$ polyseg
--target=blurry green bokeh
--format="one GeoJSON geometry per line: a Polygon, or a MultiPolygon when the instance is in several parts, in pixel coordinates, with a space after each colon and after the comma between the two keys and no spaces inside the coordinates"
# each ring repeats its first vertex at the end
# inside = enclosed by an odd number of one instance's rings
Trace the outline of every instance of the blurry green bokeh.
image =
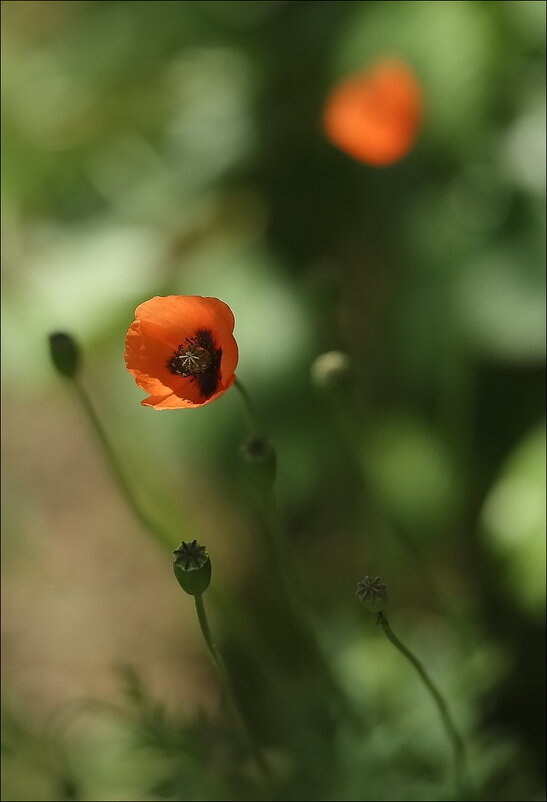
{"type": "Polygon", "coordinates": [[[482,516],[485,535],[492,551],[501,558],[504,572],[505,592],[513,597],[514,603],[542,617],[545,609],[545,539],[546,526],[545,489],[546,478],[545,453],[546,430],[544,425],[531,432],[516,447],[502,468],[501,474],[486,499],[482,516]]]}

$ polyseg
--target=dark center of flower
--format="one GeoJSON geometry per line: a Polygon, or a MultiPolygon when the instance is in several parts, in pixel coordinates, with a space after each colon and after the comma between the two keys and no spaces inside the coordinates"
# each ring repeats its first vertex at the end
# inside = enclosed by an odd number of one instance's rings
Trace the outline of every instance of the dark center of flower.
{"type": "Polygon", "coordinates": [[[167,368],[174,374],[197,382],[202,398],[207,399],[217,391],[220,385],[220,366],[222,354],[222,350],[216,347],[214,336],[210,330],[201,329],[196,332],[195,336],[186,338],[184,342],[180,344],[167,363],[167,368]]]}
{"type": "Polygon", "coordinates": [[[213,360],[212,355],[208,349],[192,343],[187,345],[180,345],[168,364],[173,372],[184,377],[193,376],[205,373],[211,365],[213,360]]]}

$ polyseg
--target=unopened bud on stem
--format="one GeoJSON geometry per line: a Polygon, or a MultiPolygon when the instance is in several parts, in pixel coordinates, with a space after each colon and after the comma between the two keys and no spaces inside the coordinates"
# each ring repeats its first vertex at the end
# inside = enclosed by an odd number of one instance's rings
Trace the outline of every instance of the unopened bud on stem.
{"type": "Polygon", "coordinates": [[[59,373],[67,378],[72,379],[76,377],[80,364],[80,352],[75,340],[71,335],[62,332],[58,332],[49,335],[49,344],[51,357],[55,367],[59,373]]]}

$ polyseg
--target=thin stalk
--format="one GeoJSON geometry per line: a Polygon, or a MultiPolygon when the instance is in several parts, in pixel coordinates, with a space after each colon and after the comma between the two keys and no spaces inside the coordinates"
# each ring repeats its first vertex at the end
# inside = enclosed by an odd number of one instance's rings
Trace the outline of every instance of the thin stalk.
{"type": "MultiPolygon", "coordinates": [[[[163,548],[168,547],[171,551],[173,538],[168,532],[143,510],[124,474],[120,463],[83,385],[77,380],[72,381],[80,403],[90,423],[94,435],[107,462],[112,474],[121,493],[136,518],[163,548]]],[[[254,743],[247,725],[236,703],[230,678],[221,655],[213,640],[201,596],[194,597],[196,610],[201,630],[205,641],[219,675],[237,725],[246,740],[263,775],[270,778],[271,773],[264,759],[254,743]]]]}
{"type": "Polygon", "coordinates": [[[262,432],[253,402],[248,392],[240,380],[236,378],[234,382],[234,386],[238,391],[243,402],[248,422],[249,428],[253,435],[260,436],[262,432]]]}
{"type": "MultiPolygon", "coordinates": [[[[329,663],[318,641],[312,618],[298,590],[298,583],[294,575],[287,557],[289,553],[287,532],[278,505],[273,486],[261,483],[259,489],[265,513],[275,565],[285,593],[289,608],[302,636],[314,654],[323,676],[323,681],[340,708],[356,727],[359,723],[358,717],[349,704],[332,671],[329,663]]],[[[255,437],[263,437],[262,430],[249,393],[237,379],[234,384],[240,394],[245,408],[250,430],[255,437]]]]}
{"type": "Polygon", "coordinates": [[[271,777],[271,772],[255,742],[252,736],[251,731],[239,706],[234,692],[232,682],[219,649],[213,639],[203,601],[203,595],[194,595],[195,608],[203,637],[218,674],[235,723],[247,743],[262,774],[267,778],[271,777]]]}
{"type": "Polygon", "coordinates": [[[171,548],[172,538],[170,534],[142,508],[124,474],[119,461],[110,443],[107,435],[93,407],[88,394],[79,380],[74,379],[73,384],[79,401],[90,423],[94,435],[104,456],[119,489],[136,518],[140,521],[144,528],[151,532],[155,539],[160,542],[163,548],[167,547],[171,548]]]}
{"type": "MultiPolygon", "coordinates": [[[[150,533],[163,550],[168,549],[171,553],[174,538],[142,509],[132,489],[125,476],[116,454],[83,386],[74,380],[74,386],[79,400],[90,422],[93,432],[118,487],[130,510],[143,527],[150,533]]],[[[225,612],[228,607],[237,618],[239,633],[243,627],[247,633],[251,631],[249,618],[239,603],[225,593],[221,593],[211,585],[209,592],[214,604],[225,612]]],[[[252,636],[248,635],[246,646],[255,659],[259,659],[266,675],[272,680],[271,660],[261,657],[267,646],[263,644],[254,645],[251,641],[253,637],[256,641],[258,634],[252,629],[252,636]]]]}
{"type": "MultiPolygon", "coordinates": [[[[293,610],[299,609],[301,605],[295,590],[295,581],[289,570],[287,558],[286,534],[275,495],[272,482],[267,488],[266,484],[260,483],[260,493],[266,516],[275,563],[287,597],[293,610]]],[[[263,437],[262,428],[259,423],[257,415],[249,393],[237,378],[233,384],[238,391],[243,402],[250,430],[255,437],[263,437]]]]}
{"type": "Polygon", "coordinates": [[[455,773],[458,785],[462,788],[466,760],[464,742],[453,721],[444,698],[429,676],[423,665],[416,657],[397,637],[391,628],[385,611],[378,612],[377,622],[381,627],[389,641],[398,649],[415,668],[432,697],[438,710],[444,727],[453,749],[455,773]]]}

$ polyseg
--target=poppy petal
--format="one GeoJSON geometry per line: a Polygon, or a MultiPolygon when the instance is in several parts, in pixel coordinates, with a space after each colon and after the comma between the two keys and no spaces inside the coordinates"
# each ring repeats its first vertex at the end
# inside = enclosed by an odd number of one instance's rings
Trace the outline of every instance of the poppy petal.
{"type": "Polygon", "coordinates": [[[235,375],[233,375],[227,385],[223,385],[222,388],[208,398],[203,400],[195,383],[191,385],[184,390],[184,397],[174,392],[166,396],[150,396],[141,401],[141,405],[153,407],[159,409],[195,408],[212,402],[222,395],[233,383],[235,379],[235,375]]]}
{"type": "Polygon", "coordinates": [[[232,333],[234,326],[234,317],[232,312],[226,304],[218,299],[210,297],[170,295],[172,296],[157,296],[139,305],[135,311],[136,320],[150,322],[164,329],[171,342],[182,343],[186,337],[191,337],[197,329],[214,329],[223,328],[232,333]]]}
{"type": "Polygon", "coordinates": [[[179,388],[183,379],[167,369],[167,361],[177,347],[171,342],[166,342],[163,329],[150,322],[135,321],[129,328],[126,338],[125,360],[127,369],[134,377],[141,388],[155,395],[167,394],[179,388]]]}

